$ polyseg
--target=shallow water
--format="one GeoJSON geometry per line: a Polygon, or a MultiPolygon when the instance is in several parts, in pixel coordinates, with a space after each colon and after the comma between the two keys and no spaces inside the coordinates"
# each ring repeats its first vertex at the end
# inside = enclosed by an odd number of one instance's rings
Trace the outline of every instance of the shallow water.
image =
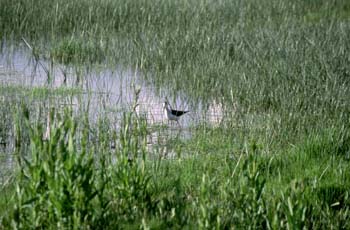
{"type": "MultiPolygon", "coordinates": [[[[0,54],[0,83],[3,85],[18,85],[30,87],[49,87],[53,88],[66,87],[76,87],[81,88],[86,95],[85,101],[90,100],[91,112],[92,117],[98,117],[98,114],[110,111],[124,111],[131,106],[134,99],[134,87],[142,87],[139,98],[137,112],[146,116],[149,123],[164,123],[164,119],[162,105],[165,97],[174,98],[167,94],[165,90],[157,90],[164,93],[156,94],[154,87],[142,80],[142,77],[137,70],[128,69],[118,66],[114,69],[90,70],[85,67],[69,67],[56,64],[52,67],[49,63],[44,60],[40,60],[38,64],[29,53],[21,49],[11,51],[4,48],[1,56],[0,54]],[[46,70],[50,72],[51,78],[48,79],[46,70]]],[[[179,97],[175,97],[175,104],[177,109],[190,110],[187,101],[179,97]]],[[[184,116],[181,120],[181,124],[186,127],[193,123],[199,119],[194,119],[189,116],[184,116]]]]}
{"type": "MultiPolygon", "coordinates": [[[[71,106],[77,113],[83,111],[88,111],[90,122],[94,123],[101,117],[108,117],[112,124],[114,129],[118,130],[122,116],[124,111],[131,111],[132,105],[135,98],[135,89],[140,87],[140,92],[138,100],[138,105],[136,109],[137,114],[146,118],[151,130],[154,125],[165,125],[166,128],[155,131],[151,131],[148,140],[149,151],[154,152],[158,151],[167,156],[174,156],[174,152],[168,149],[172,148],[167,145],[167,141],[175,138],[186,139],[191,138],[191,128],[204,121],[210,124],[217,124],[222,120],[223,112],[222,106],[218,103],[214,102],[202,109],[200,105],[195,108],[191,107],[190,100],[184,96],[170,95],[166,89],[156,89],[149,83],[143,80],[141,74],[136,70],[118,66],[113,69],[105,67],[90,69],[86,67],[66,66],[58,64],[52,64],[45,60],[36,61],[27,49],[23,48],[9,48],[3,47],[0,57],[0,85],[18,85],[28,87],[46,87],[51,88],[68,87],[81,89],[82,93],[71,95],[67,99],[57,98],[48,98],[45,102],[41,102],[41,106],[60,108],[67,106],[71,106]],[[181,117],[180,121],[181,127],[175,122],[169,122],[165,119],[162,104],[165,98],[169,98],[173,108],[180,110],[188,110],[191,112],[181,117]]],[[[6,144],[0,147],[0,167],[2,172],[0,178],[6,173],[13,163],[14,159],[10,154],[13,150],[13,144],[11,140],[6,140],[6,144]]]]}

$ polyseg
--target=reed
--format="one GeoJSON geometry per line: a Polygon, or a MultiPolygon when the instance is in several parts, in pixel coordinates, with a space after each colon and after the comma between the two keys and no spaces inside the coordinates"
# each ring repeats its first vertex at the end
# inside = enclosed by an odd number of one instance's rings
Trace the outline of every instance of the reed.
{"type": "MultiPolygon", "coordinates": [[[[49,96],[58,97],[81,93],[73,89],[49,90],[45,88],[27,89],[3,85],[0,89],[0,140],[13,139],[18,166],[11,183],[1,185],[1,192],[8,195],[0,198],[0,228],[82,228],[103,229],[130,228],[181,229],[185,228],[216,229],[238,228],[247,229],[316,229],[349,228],[349,219],[350,99],[350,38],[350,4],[347,0],[329,1],[288,1],[274,0],[200,1],[142,0],[138,1],[84,0],[73,1],[63,0],[1,0],[0,5],[0,36],[3,45],[22,45],[22,36],[34,47],[36,57],[58,65],[64,64],[79,68],[103,68],[118,65],[141,71],[143,79],[155,85],[156,91],[166,89],[170,96],[185,95],[194,110],[205,107],[214,100],[225,108],[223,122],[215,128],[204,123],[191,129],[191,138],[187,140],[177,138],[166,140],[165,147],[178,153],[174,159],[164,159],[160,150],[155,160],[147,150],[147,137],[152,126],[135,114],[137,99],[129,111],[125,111],[117,129],[113,129],[109,117],[101,115],[95,124],[89,120],[88,112],[80,107],[78,115],[69,110],[52,112],[52,124],[50,140],[42,140],[44,129],[41,117],[44,109],[32,106],[31,99],[42,100],[49,96]],[[28,109],[20,110],[22,104],[28,109]]],[[[79,81],[84,82],[83,73],[79,81]]]]}

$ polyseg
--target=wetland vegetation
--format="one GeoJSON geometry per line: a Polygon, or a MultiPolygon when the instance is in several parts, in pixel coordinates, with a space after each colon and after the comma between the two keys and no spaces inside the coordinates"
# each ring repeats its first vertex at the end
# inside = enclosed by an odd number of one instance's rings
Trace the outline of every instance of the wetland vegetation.
{"type": "Polygon", "coordinates": [[[26,49],[28,57],[38,68],[42,68],[48,80],[44,85],[30,87],[3,81],[11,73],[0,68],[0,169],[1,173],[0,229],[274,229],[350,229],[350,54],[350,2],[346,0],[247,0],[179,0],[76,0],[0,0],[0,25],[1,55],[11,55],[13,50],[26,49]],[[171,125],[153,123],[137,110],[144,88],[132,87],[132,100],[126,106],[113,99],[114,107],[107,107],[104,100],[92,100],[94,92],[85,87],[90,72],[116,68],[115,66],[136,72],[145,84],[152,85],[153,93],[161,98],[165,94],[173,102],[183,97],[192,113],[199,109],[204,113],[212,107],[221,107],[219,123],[211,124],[209,115],[184,126],[191,134],[185,138],[180,135],[162,135],[150,144],[150,136],[159,135],[172,129],[171,125]],[[53,86],[57,68],[64,77],[72,73],[76,79],[72,85],[53,86]],[[42,139],[49,119],[50,139],[42,139]],[[118,119],[114,119],[114,111],[119,111],[118,119]],[[23,38],[30,44],[31,49],[23,42],[23,38]]]}

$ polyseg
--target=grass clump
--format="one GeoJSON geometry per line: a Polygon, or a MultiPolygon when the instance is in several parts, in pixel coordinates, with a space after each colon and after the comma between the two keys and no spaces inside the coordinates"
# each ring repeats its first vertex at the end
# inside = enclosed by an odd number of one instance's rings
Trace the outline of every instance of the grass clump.
{"type": "MultiPolygon", "coordinates": [[[[30,144],[30,152],[23,152],[19,144],[17,148],[17,160],[19,168],[15,183],[15,193],[12,201],[8,201],[13,205],[10,212],[3,216],[2,226],[11,226],[15,228],[56,228],[60,229],[73,228],[113,228],[133,221],[147,206],[149,197],[148,193],[149,179],[142,157],[140,158],[134,144],[138,141],[139,136],[128,136],[127,142],[121,145],[115,155],[110,152],[102,152],[106,141],[103,136],[100,137],[101,147],[99,151],[103,154],[96,158],[95,152],[97,148],[91,147],[89,143],[87,126],[83,125],[81,132],[78,136],[78,123],[68,110],[62,115],[51,110],[50,117],[53,122],[50,126],[50,132],[49,139],[44,140],[42,127],[31,124],[29,117],[29,111],[25,110],[24,114],[25,124],[29,132],[30,144]]],[[[22,138],[20,124],[17,122],[17,139],[22,138]]],[[[125,132],[128,132],[128,123],[125,127],[125,132]]],[[[126,121],[130,122],[131,115],[126,121]]]]}
{"type": "Polygon", "coordinates": [[[63,86],[56,88],[41,87],[37,87],[15,86],[8,85],[6,86],[0,86],[1,91],[0,95],[4,97],[29,98],[35,100],[43,100],[48,98],[49,97],[61,97],[69,95],[77,95],[82,93],[82,90],[79,88],[67,87],[63,86]]]}
{"type": "Polygon", "coordinates": [[[104,56],[103,50],[99,43],[90,40],[86,41],[82,38],[81,39],[77,38],[73,38],[69,39],[64,39],[60,41],[53,47],[51,49],[50,57],[54,60],[56,60],[61,63],[66,64],[82,64],[97,63],[101,63],[105,59],[104,56]]]}
{"type": "MultiPolygon", "coordinates": [[[[54,228],[52,227],[63,228],[66,226],[70,226],[74,228],[90,226],[92,221],[96,216],[97,212],[93,212],[93,205],[100,190],[95,182],[97,178],[94,172],[93,149],[88,150],[84,145],[78,151],[75,135],[77,126],[75,122],[71,119],[66,114],[55,128],[51,130],[50,139],[46,141],[42,140],[42,131],[40,127],[37,128],[30,126],[28,116],[26,122],[30,129],[31,155],[27,156],[18,155],[18,162],[20,165],[20,172],[16,184],[15,206],[11,218],[13,227],[18,228],[54,228]]],[[[52,119],[55,114],[50,114],[52,119]]]]}

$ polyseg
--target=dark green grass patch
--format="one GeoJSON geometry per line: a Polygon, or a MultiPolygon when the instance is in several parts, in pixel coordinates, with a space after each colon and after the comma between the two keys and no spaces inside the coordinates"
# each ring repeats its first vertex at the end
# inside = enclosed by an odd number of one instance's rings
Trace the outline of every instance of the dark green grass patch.
{"type": "Polygon", "coordinates": [[[6,96],[7,100],[10,96],[21,97],[28,97],[34,99],[46,99],[49,97],[56,97],[81,94],[82,90],[78,88],[60,87],[56,88],[40,87],[33,87],[15,86],[7,85],[5,86],[0,86],[0,91],[1,89],[0,95],[5,98],[6,96]]]}
{"type": "Polygon", "coordinates": [[[90,40],[82,38],[78,39],[72,38],[70,39],[64,39],[60,41],[51,48],[50,56],[52,59],[64,64],[81,64],[100,63],[105,60],[105,55],[103,49],[97,41],[94,42],[90,40]]]}

